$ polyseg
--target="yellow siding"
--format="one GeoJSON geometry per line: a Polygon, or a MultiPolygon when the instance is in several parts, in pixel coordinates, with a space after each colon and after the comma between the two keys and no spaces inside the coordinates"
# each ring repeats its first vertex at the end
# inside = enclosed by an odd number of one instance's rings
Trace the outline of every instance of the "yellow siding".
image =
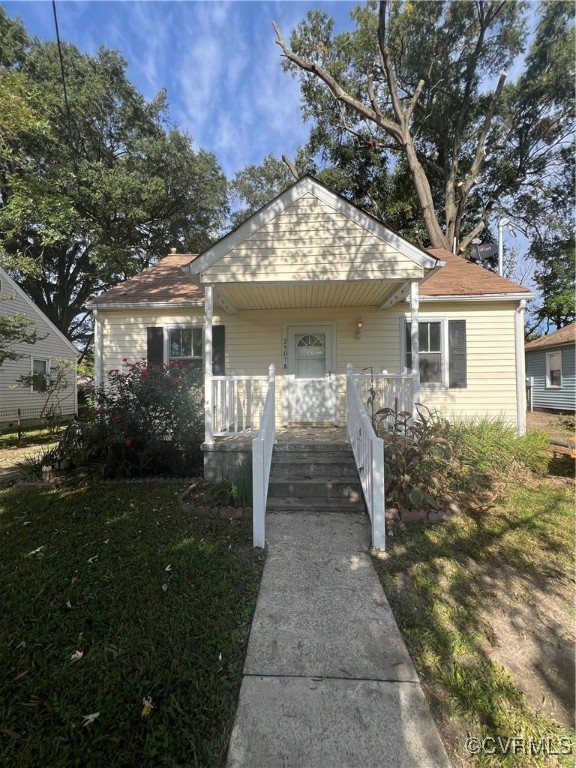
{"type": "Polygon", "coordinates": [[[360,280],[422,277],[423,269],[379,238],[311,194],[307,193],[240,244],[233,248],[204,272],[204,280],[211,282],[255,282],[278,281],[283,282],[317,280],[360,280]]]}
{"type": "MultiPolygon", "coordinates": [[[[364,307],[317,310],[246,311],[233,316],[222,313],[215,316],[214,322],[226,325],[226,374],[265,375],[270,363],[274,363],[278,374],[282,374],[283,356],[283,340],[287,325],[334,323],[336,340],[336,368],[339,388],[339,420],[345,422],[345,372],[347,363],[352,363],[356,372],[372,365],[375,372],[385,369],[391,373],[401,373],[400,345],[401,317],[410,315],[408,307],[404,304],[385,311],[364,307]],[[355,339],[356,321],[361,315],[365,328],[360,339],[355,339]]],[[[446,389],[435,391],[422,387],[421,401],[428,406],[441,410],[447,417],[500,416],[516,423],[516,390],[514,334],[514,302],[470,302],[457,305],[421,304],[420,314],[427,317],[467,320],[467,355],[468,387],[464,389],[446,389]]],[[[121,367],[123,356],[135,361],[146,357],[146,326],[185,323],[203,325],[203,316],[199,313],[151,311],[136,315],[132,312],[101,312],[104,356],[103,370],[121,367]]],[[[282,379],[279,375],[276,413],[279,425],[282,419],[282,379]]]]}

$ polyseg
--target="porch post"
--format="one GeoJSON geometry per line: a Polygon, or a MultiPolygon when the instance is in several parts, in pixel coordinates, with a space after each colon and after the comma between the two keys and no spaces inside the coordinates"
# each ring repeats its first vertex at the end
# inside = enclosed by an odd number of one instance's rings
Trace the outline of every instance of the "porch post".
{"type": "Polygon", "coordinates": [[[212,402],[213,396],[213,345],[212,341],[213,327],[213,289],[212,285],[206,285],[204,289],[205,295],[205,314],[204,337],[204,375],[205,419],[205,444],[213,444],[213,406],[212,402]]]}
{"type": "Polygon", "coordinates": [[[416,403],[420,403],[420,382],[419,359],[419,287],[417,281],[412,281],[410,285],[411,335],[411,353],[412,365],[413,387],[413,418],[417,418],[416,403]]]}

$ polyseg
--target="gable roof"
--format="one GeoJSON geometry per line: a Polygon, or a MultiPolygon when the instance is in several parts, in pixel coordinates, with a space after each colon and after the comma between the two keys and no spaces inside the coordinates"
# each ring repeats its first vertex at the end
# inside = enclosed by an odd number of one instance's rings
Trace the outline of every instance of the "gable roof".
{"type": "Polygon", "coordinates": [[[443,249],[430,248],[429,252],[434,256],[444,262],[444,266],[433,274],[421,285],[419,293],[422,298],[428,297],[481,296],[501,296],[522,294],[522,298],[530,298],[532,294],[528,288],[513,282],[460,256],[443,249]]]}
{"type": "Polygon", "coordinates": [[[3,283],[7,283],[12,291],[18,294],[30,308],[32,314],[36,316],[48,326],[49,330],[53,333],[64,343],[68,346],[76,358],[80,354],[73,344],[42,311],[16,282],[10,276],[1,266],[0,268],[0,278],[3,283]]]}
{"type": "MultiPolygon", "coordinates": [[[[272,223],[279,220],[292,207],[305,206],[305,198],[309,197],[354,225],[365,238],[371,238],[373,254],[375,241],[383,251],[387,248],[392,252],[420,270],[430,270],[439,266],[439,260],[431,254],[410,242],[386,227],[377,219],[363,211],[340,195],[335,193],[312,176],[308,174],[299,179],[203,253],[196,259],[188,271],[202,282],[203,275],[214,265],[255,235],[272,223]]],[[[269,232],[269,236],[273,237],[275,232],[269,232]]],[[[299,279],[304,279],[302,270],[299,279]]],[[[328,235],[328,230],[324,229],[324,234],[328,235]]],[[[211,282],[210,277],[204,282],[211,282]]]]}
{"type": "Polygon", "coordinates": [[[144,270],[140,273],[91,300],[87,305],[91,308],[106,307],[127,308],[144,304],[152,307],[156,304],[182,305],[195,306],[202,305],[204,301],[203,291],[194,284],[188,275],[184,273],[182,268],[186,266],[197,257],[192,254],[170,254],[155,265],[144,270]]]}
{"type": "Polygon", "coordinates": [[[530,351],[564,345],[574,345],[576,342],[576,322],[575,322],[541,338],[526,344],[525,350],[530,351]]]}

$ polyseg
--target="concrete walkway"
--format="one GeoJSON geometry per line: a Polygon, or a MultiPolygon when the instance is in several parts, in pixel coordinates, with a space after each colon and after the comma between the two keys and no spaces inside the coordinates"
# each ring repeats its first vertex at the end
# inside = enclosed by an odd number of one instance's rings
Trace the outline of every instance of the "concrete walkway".
{"type": "Polygon", "coordinates": [[[367,552],[371,535],[366,516],[338,513],[267,513],[266,523],[269,548],[251,632],[237,712],[228,754],[227,768],[425,768],[449,768],[449,761],[426,703],[418,678],[367,552]]]}

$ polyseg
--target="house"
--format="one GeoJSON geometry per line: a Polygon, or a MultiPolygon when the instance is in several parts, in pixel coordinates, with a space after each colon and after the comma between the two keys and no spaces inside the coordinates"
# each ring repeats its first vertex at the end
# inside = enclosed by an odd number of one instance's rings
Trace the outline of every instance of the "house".
{"type": "Polygon", "coordinates": [[[73,345],[40,310],[7,273],[0,267],[0,316],[24,315],[35,321],[29,330],[35,330],[39,336],[35,344],[17,343],[10,347],[21,356],[16,360],[6,360],[0,367],[0,429],[18,424],[36,423],[50,409],[65,418],[73,416],[77,411],[76,372],[77,351],[73,345]],[[45,379],[61,362],[66,387],[48,400],[45,383],[45,379]],[[34,376],[33,383],[24,385],[18,380],[27,376],[34,376]]]}
{"type": "Polygon", "coordinates": [[[527,344],[525,348],[526,362],[526,373],[531,393],[531,406],[536,408],[572,412],[576,412],[576,322],[527,344]]]}
{"type": "Polygon", "coordinates": [[[443,249],[419,249],[314,179],[306,175],[199,256],[174,254],[90,302],[95,315],[96,383],[104,382],[106,370],[121,367],[122,359],[147,359],[154,364],[180,358],[206,367],[206,457],[231,435],[257,432],[267,387],[270,363],[275,366],[275,427],[293,424],[347,424],[347,366],[352,364],[363,399],[372,385],[389,398],[380,402],[411,408],[417,401],[452,418],[497,416],[525,431],[524,310],[530,291],[443,249]]]}

